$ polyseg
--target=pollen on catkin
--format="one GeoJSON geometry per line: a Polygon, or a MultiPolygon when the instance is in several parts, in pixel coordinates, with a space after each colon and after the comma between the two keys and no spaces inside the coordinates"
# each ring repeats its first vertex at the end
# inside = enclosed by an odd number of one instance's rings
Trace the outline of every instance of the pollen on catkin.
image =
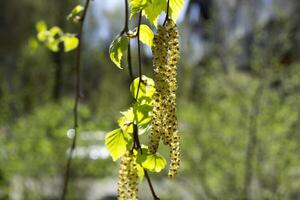
{"type": "Polygon", "coordinates": [[[167,62],[167,56],[168,50],[166,44],[167,39],[168,35],[165,26],[158,26],[158,34],[154,36],[153,47],[152,46],[153,56],[154,74],[156,82],[156,91],[153,96],[154,101],[152,123],[152,127],[150,135],[149,149],[150,153],[156,153],[159,143],[160,139],[163,134],[164,129],[163,128],[163,97],[162,93],[165,89],[165,85],[163,78],[164,75],[161,73],[164,68],[164,66],[167,62]]]}
{"type": "Polygon", "coordinates": [[[153,116],[152,127],[150,136],[149,149],[150,153],[156,153],[159,145],[159,141],[162,140],[164,144],[169,146],[171,150],[170,152],[171,162],[169,172],[169,176],[171,177],[175,176],[179,167],[180,159],[179,157],[180,153],[179,143],[178,126],[176,114],[176,101],[177,79],[176,80],[177,72],[177,65],[179,58],[179,42],[178,40],[179,36],[176,24],[171,20],[167,20],[166,25],[158,27],[158,33],[154,37],[152,49],[153,55],[153,59],[154,73],[156,92],[153,97],[154,101],[153,110],[153,116]]]}
{"type": "Polygon", "coordinates": [[[126,200],[128,199],[133,200],[137,200],[138,186],[138,181],[136,157],[133,153],[127,152],[126,153],[123,157],[122,157],[119,171],[118,190],[118,200],[126,200]]]}
{"type": "Polygon", "coordinates": [[[138,180],[137,167],[136,158],[135,156],[131,159],[130,166],[128,177],[128,195],[130,200],[137,200],[138,186],[138,180]]]}

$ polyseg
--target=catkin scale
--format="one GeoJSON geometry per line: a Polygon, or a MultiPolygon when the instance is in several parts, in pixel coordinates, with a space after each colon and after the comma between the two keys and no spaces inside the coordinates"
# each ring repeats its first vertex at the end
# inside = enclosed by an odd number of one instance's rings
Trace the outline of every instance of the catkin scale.
{"type": "Polygon", "coordinates": [[[162,140],[164,144],[170,146],[170,155],[171,161],[168,175],[171,177],[175,176],[179,167],[180,159],[179,157],[180,153],[179,142],[178,127],[176,113],[176,109],[177,71],[176,66],[179,59],[179,44],[178,40],[179,36],[176,25],[172,20],[168,20],[164,26],[158,26],[158,33],[154,37],[152,50],[153,54],[153,61],[156,92],[153,97],[154,101],[153,112],[153,118],[152,127],[150,135],[149,150],[152,153],[156,153],[159,145],[159,141],[162,140]]]}

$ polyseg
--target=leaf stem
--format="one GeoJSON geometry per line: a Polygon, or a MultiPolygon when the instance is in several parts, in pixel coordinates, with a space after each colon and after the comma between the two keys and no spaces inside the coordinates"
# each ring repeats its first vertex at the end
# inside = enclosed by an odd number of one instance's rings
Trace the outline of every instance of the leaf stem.
{"type": "Polygon", "coordinates": [[[80,25],[79,29],[78,38],[79,42],[78,47],[76,53],[75,74],[75,92],[74,103],[73,112],[74,120],[73,124],[74,136],[72,140],[72,141],[68,158],[67,163],[65,169],[64,179],[62,193],[60,198],[61,200],[65,200],[67,195],[68,189],[68,183],[69,183],[71,167],[72,159],[76,146],[77,137],[78,119],[78,106],[80,98],[80,91],[81,83],[80,74],[81,56],[82,42],[83,28],[86,17],[87,12],[90,2],[90,0],[86,0],[86,1],[82,17],[80,21],[80,25]]]}

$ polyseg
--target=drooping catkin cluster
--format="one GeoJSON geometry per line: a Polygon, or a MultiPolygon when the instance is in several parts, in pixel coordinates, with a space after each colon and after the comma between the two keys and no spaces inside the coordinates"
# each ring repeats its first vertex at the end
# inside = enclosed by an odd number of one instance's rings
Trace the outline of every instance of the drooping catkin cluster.
{"type": "Polygon", "coordinates": [[[137,164],[135,155],[132,153],[128,152],[122,157],[119,171],[118,190],[118,200],[126,200],[128,199],[133,200],[137,200],[138,186],[138,185],[137,164]]]}
{"type": "Polygon", "coordinates": [[[176,66],[179,58],[179,44],[178,40],[179,36],[176,25],[172,20],[168,20],[164,26],[158,26],[158,34],[154,36],[152,51],[153,53],[153,57],[154,73],[156,85],[156,91],[154,95],[153,117],[152,128],[150,136],[149,149],[150,153],[156,153],[159,145],[159,141],[162,140],[164,144],[170,146],[171,162],[169,172],[169,176],[171,177],[175,176],[179,167],[180,160],[179,157],[180,152],[179,145],[179,139],[176,112],[176,98],[177,82],[176,78],[177,74],[176,66]]]}

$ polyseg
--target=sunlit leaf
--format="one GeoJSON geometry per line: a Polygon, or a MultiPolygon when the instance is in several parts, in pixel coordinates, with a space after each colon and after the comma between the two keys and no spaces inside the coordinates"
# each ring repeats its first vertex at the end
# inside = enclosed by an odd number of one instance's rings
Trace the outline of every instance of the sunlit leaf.
{"type": "MultiPolygon", "coordinates": [[[[152,0],[152,3],[148,3],[148,4],[145,8],[143,14],[147,17],[150,22],[156,26],[157,26],[157,22],[159,15],[163,12],[165,12],[166,14],[167,8],[167,0],[152,0]]],[[[175,21],[176,21],[181,11],[184,4],[184,0],[170,0],[170,9],[169,7],[170,17],[175,21]]]]}
{"type": "Polygon", "coordinates": [[[166,165],[166,161],[164,157],[158,153],[154,154],[149,153],[148,149],[147,148],[143,148],[142,153],[142,155],[139,151],[137,157],[137,162],[141,164],[142,167],[152,172],[159,172],[164,169],[166,165]]]}
{"type": "MultiPolygon", "coordinates": [[[[140,41],[147,45],[151,47],[153,42],[154,34],[150,28],[146,25],[145,24],[141,24],[140,29],[140,41]]],[[[137,31],[137,28],[135,28],[135,35],[137,31]]]]}
{"type": "Polygon", "coordinates": [[[129,44],[129,39],[125,36],[120,36],[113,40],[113,41],[110,46],[109,50],[110,58],[120,69],[122,69],[121,64],[121,59],[123,55],[123,53],[127,50],[128,42],[129,44]]]}
{"type": "Polygon", "coordinates": [[[59,41],[58,41],[51,37],[52,38],[48,38],[48,41],[46,43],[47,48],[52,51],[54,52],[58,52],[59,50],[59,41]]]}
{"type": "Polygon", "coordinates": [[[137,169],[137,174],[140,179],[140,181],[143,181],[144,175],[144,168],[139,164],[136,165],[137,169]]]}
{"type": "Polygon", "coordinates": [[[149,2],[146,8],[144,9],[143,14],[144,15],[147,17],[150,22],[156,26],[157,26],[157,21],[159,16],[162,12],[166,10],[167,2],[166,0],[152,0],[152,3],[149,2]]]}
{"type": "Polygon", "coordinates": [[[37,37],[39,41],[44,42],[47,38],[47,31],[40,31],[39,33],[38,31],[37,37]]]}
{"type": "Polygon", "coordinates": [[[152,119],[150,115],[149,114],[152,110],[152,106],[148,105],[149,104],[144,104],[136,103],[133,107],[133,112],[136,116],[137,114],[138,124],[138,125],[144,128],[150,123],[152,119]]]}
{"type": "Polygon", "coordinates": [[[50,28],[49,32],[50,36],[54,38],[55,39],[59,39],[60,36],[62,36],[63,32],[58,26],[53,26],[55,27],[50,28]]]}
{"type": "Polygon", "coordinates": [[[47,38],[47,26],[45,22],[43,21],[38,21],[36,24],[36,29],[38,33],[37,32],[37,37],[39,41],[44,42],[47,38]]]}
{"type": "Polygon", "coordinates": [[[64,44],[64,51],[67,52],[71,51],[72,50],[76,49],[79,43],[79,41],[77,37],[73,36],[64,36],[62,39],[62,40],[64,44]]]}
{"type": "Polygon", "coordinates": [[[152,2],[149,0],[130,0],[130,17],[131,17],[139,12],[146,7],[149,2],[152,2]]]}
{"type": "Polygon", "coordinates": [[[177,22],[176,21],[182,9],[184,4],[184,0],[170,0],[170,16],[173,20],[173,21],[177,22]]]}
{"type": "Polygon", "coordinates": [[[74,7],[71,12],[67,17],[67,20],[71,20],[75,22],[79,22],[80,18],[79,14],[84,10],[84,7],[82,5],[78,5],[74,7]]]}
{"type": "Polygon", "coordinates": [[[36,29],[38,32],[45,31],[47,30],[47,26],[45,22],[41,20],[37,22],[36,25],[36,29]]]}
{"type": "Polygon", "coordinates": [[[133,124],[134,116],[133,109],[131,108],[126,111],[120,113],[123,115],[121,118],[119,118],[118,122],[119,126],[122,130],[124,132],[129,133],[133,133],[133,124]]]}
{"type": "Polygon", "coordinates": [[[132,144],[132,138],[129,134],[125,133],[120,129],[116,129],[108,133],[105,138],[105,144],[114,162],[115,161],[117,160],[126,153],[127,149],[131,148],[132,144]]]}
{"type": "Polygon", "coordinates": [[[137,96],[137,98],[138,100],[143,97],[147,97],[151,98],[153,95],[155,91],[154,83],[153,79],[146,77],[148,76],[143,75],[142,78],[141,82],[138,80],[140,80],[139,77],[134,79],[135,80],[131,83],[130,88],[131,93],[134,98],[137,96]],[[138,93],[138,97],[137,95],[138,93]]]}

